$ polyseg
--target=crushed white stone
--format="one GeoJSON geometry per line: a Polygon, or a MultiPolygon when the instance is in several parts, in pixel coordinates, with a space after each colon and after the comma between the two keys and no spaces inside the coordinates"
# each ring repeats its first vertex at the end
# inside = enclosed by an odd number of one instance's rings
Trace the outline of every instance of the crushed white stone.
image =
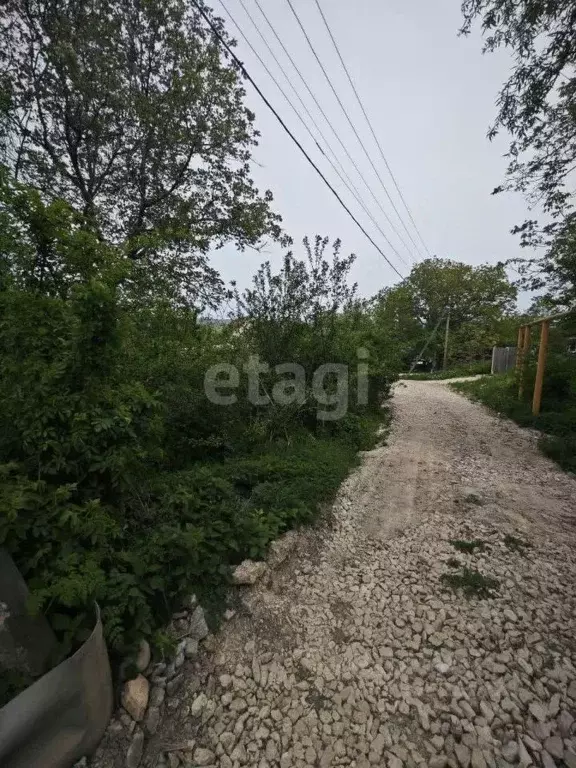
{"type": "Polygon", "coordinates": [[[444,383],[412,382],[397,384],[394,405],[395,420],[388,445],[365,454],[362,467],[345,483],[334,506],[331,526],[301,534],[291,560],[265,583],[244,592],[234,621],[223,626],[210,659],[194,661],[174,709],[165,715],[156,737],[161,743],[194,738],[194,754],[160,752],[154,766],[290,767],[484,768],[576,766],[576,622],[576,479],[563,473],[537,452],[534,437],[450,391],[444,383]],[[447,588],[441,577],[460,570],[447,564],[450,558],[499,581],[499,587],[485,600],[447,588]],[[449,541],[483,539],[486,547],[471,554],[459,552],[449,541]],[[517,539],[530,546],[513,548],[517,539]]]}

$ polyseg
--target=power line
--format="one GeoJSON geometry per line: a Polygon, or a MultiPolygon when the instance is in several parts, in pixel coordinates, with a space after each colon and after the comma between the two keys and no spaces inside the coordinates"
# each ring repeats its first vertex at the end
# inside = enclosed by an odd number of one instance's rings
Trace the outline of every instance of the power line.
{"type": "MultiPolygon", "coordinates": [[[[400,188],[384,153],[379,140],[359,95],[353,80],[345,63],[330,27],[320,4],[319,0],[314,0],[319,11],[332,42],[345,72],[364,116],[383,160],[405,209],[420,240],[429,257],[431,257],[431,253],[426,244],[414,219],[411,211],[400,188]]],[[[406,230],[415,246],[417,246],[409,233],[405,226],[406,230]]],[[[395,207],[396,213],[398,212],[395,207]]]]}
{"type": "MultiPolygon", "coordinates": [[[[340,106],[347,120],[364,152],[385,193],[401,221],[403,223],[391,196],[388,191],[357,130],[341,100],[306,31],[295,9],[291,0],[286,0],[313,54],[323,73],[325,78],[340,106]]],[[[392,225],[397,235],[410,254],[410,249],[394,225],[392,225]]],[[[418,248],[414,242],[414,244],[418,253],[418,248]]]]}
{"type": "Polygon", "coordinates": [[[288,75],[248,10],[243,0],[240,0],[242,7],[279,68],[301,104],[310,120],[318,132],[340,169],[336,168],[331,158],[326,154],[307,124],[247,37],[230,11],[224,4],[223,0],[219,1],[237,30],[272,80],[300,121],[322,154],[330,164],[332,168],[375,226],[390,248],[405,266],[410,267],[408,263],[398,251],[382,229],[376,219],[363,200],[357,188],[352,181],[307,106],[303,101],[288,75]]]}
{"type": "Polygon", "coordinates": [[[244,76],[252,85],[260,97],[273,114],[285,131],[329,189],[344,209],[374,247],[399,277],[404,280],[403,276],[375,242],[344,202],[340,196],[308,154],[304,148],[288,127],[248,72],[243,64],[224,39],[218,29],[197,0],[191,1],[210,28],[214,35],[236,64],[244,76]]]}
{"type": "Polygon", "coordinates": [[[365,186],[389,224],[400,240],[414,261],[415,260],[405,242],[398,232],[393,222],[365,178],[351,154],[335,129],[333,123],[327,115],[289,52],[283,42],[260,3],[259,0],[255,0],[256,4],[270,29],[304,85],[307,91],[313,100],[336,139],[344,151],[348,159],[352,164],[365,186]]]}

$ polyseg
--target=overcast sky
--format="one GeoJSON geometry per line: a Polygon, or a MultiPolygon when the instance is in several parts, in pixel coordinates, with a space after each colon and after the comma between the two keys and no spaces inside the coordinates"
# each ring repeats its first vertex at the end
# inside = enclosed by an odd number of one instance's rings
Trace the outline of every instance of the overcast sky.
{"type": "MultiPolygon", "coordinates": [[[[385,154],[431,253],[472,264],[493,263],[518,255],[522,249],[509,229],[529,214],[525,200],[518,194],[491,196],[492,189],[503,180],[506,163],[507,136],[489,143],[485,133],[494,116],[496,95],[512,65],[507,53],[482,55],[479,32],[467,38],[457,36],[461,21],[459,0],[319,0],[379,138],[385,154]]],[[[270,189],[274,195],[274,208],[282,215],[285,229],[294,237],[297,253],[302,236],[319,234],[342,238],[344,252],[358,254],[352,278],[358,282],[361,295],[369,296],[399,278],[349,218],[247,82],[247,103],[257,114],[256,125],[262,136],[254,152],[253,177],[261,190],[270,189]]],[[[411,245],[309,48],[285,0],[259,0],[342,139],[405,240],[411,245]]],[[[214,11],[226,20],[229,31],[238,41],[237,52],[255,80],[376,241],[403,275],[408,271],[326,163],[272,81],[232,25],[218,0],[213,0],[214,11]]],[[[409,223],[350,88],[313,0],[292,0],[305,27],[399,209],[409,223]]],[[[410,264],[409,256],[355,173],[270,31],[253,0],[243,0],[339,155],[383,230],[410,264]]],[[[278,265],[280,252],[274,245],[264,254],[227,247],[214,255],[213,262],[226,280],[236,279],[241,287],[246,286],[260,262],[267,258],[278,265]]],[[[238,0],[223,1],[294,102],[294,98],[238,0]]]]}

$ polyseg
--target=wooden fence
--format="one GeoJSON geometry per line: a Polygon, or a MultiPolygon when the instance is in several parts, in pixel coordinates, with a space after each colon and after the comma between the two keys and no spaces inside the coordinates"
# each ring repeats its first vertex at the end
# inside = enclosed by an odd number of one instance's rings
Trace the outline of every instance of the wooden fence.
{"type": "Polygon", "coordinates": [[[514,345],[513,347],[493,347],[491,373],[494,374],[501,373],[505,373],[515,368],[516,362],[517,349],[514,345]]]}

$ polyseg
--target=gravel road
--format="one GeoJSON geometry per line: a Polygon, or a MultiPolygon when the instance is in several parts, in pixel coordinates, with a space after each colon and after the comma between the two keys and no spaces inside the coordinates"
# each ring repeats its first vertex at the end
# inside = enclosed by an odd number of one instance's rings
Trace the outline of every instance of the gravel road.
{"type": "Polygon", "coordinates": [[[396,384],[393,428],[386,445],[363,455],[362,465],[344,484],[332,511],[330,525],[298,535],[297,550],[264,582],[241,593],[235,615],[217,635],[208,639],[209,652],[187,665],[185,684],[170,701],[162,725],[148,743],[144,765],[282,768],[314,766],[469,768],[505,768],[510,765],[576,768],[576,656],[575,593],[576,481],[537,452],[536,437],[453,392],[445,382],[408,382],[396,384]],[[468,596],[445,580],[460,575],[475,592],[468,596]],[[482,542],[471,551],[462,551],[450,541],[482,542]]]}

